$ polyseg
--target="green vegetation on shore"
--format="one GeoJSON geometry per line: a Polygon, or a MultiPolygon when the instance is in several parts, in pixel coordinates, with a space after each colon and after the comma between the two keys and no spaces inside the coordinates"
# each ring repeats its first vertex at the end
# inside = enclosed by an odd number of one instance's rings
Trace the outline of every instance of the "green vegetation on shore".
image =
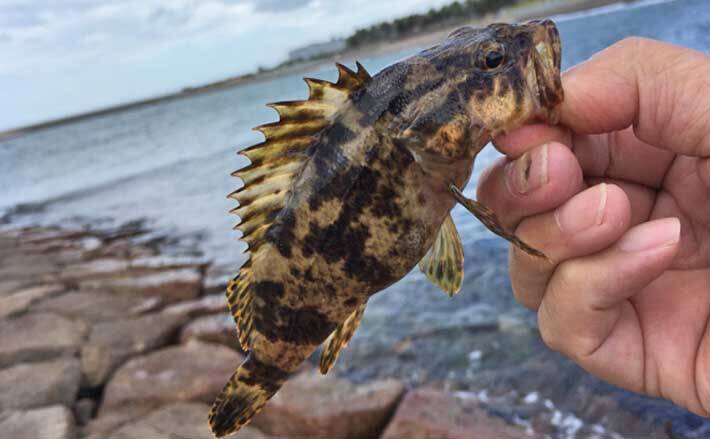
{"type": "Polygon", "coordinates": [[[426,14],[414,14],[375,25],[355,31],[352,35],[346,38],[347,48],[355,48],[382,41],[390,41],[410,36],[444,26],[496,12],[503,8],[517,4],[521,0],[467,0],[457,1],[436,9],[432,8],[426,14]]]}

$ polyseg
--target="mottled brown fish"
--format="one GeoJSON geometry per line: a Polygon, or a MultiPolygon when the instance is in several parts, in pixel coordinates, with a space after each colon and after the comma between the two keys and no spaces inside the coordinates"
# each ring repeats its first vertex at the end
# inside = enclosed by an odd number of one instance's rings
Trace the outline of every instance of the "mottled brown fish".
{"type": "Polygon", "coordinates": [[[227,299],[247,358],[230,379],[209,414],[212,434],[219,437],[232,433],[250,420],[309,355],[322,346],[320,370],[326,374],[357,328],[369,297],[405,276],[417,263],[428,277],[451,296],[459,290],[463,277],[463,248],[449,212],[459,201],[493,231],[530,253],[542,255],[504,230],[490,211],[475,201],[467,199],[460,193],[470,177],[476,155],[492,138],[533,120],[556,123],[556,108],[563,98],[560,79],[560,44],[558,31],[552,21],[538,21],[520,25],[494,24],[482,29],[464,27],[452,32],[443,43],[395,64],[371,77],[358,62],[356,73],[339,64],[338,83],[306,78],[310,91],[308,100],[270,104],[280,114],[280,121],[258,127],[267,140],[242,151],[252,164],[234,173],[245,185],[230,195],[240,203],[234,211],[242,219],[238,227],[251,255],[227,289],[227,299]]]}

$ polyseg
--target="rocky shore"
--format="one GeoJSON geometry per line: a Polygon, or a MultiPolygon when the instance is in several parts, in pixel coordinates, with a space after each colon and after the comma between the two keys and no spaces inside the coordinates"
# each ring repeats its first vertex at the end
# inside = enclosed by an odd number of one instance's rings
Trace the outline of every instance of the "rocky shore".
{"type": "MultiPolygon", "coordinates": [[[[20,439],[61,439],[210,438],[205,419],[209,405],[243,357],[235,337],[233,323],[222,294],[224,278],[213,271],[209,262],[196,256],[165,256],[154,241],[144,239],[143,232],[133,226],[107,231],[45,229],[40,227],[0,231],[0,437],[20,439]]],[[[322,377],[310,363],[290,381],[255,420],[239,434],[238,438],[448,438],[457,439],[530,437],[531,430],[516,426],[493,414],[476,398],[463,397],[434,388],[411,389],[396,379],[379,379],[359,384],[334,376],[322,377]]]]}

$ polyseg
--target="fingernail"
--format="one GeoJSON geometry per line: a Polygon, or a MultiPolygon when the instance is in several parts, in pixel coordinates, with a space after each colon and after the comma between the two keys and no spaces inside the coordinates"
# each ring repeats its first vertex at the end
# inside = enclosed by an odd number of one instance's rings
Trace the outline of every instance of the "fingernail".
{"type": "Polygon", "coordinates": [[[671,217],[647,222],[635,227],[625,234],[619,242],[619,247],[622,251],[629,252],[637,252],[655,249],[676,244],[680,238],[680,223],[677,218],[671,217]]]}
{"type": "Polygon", "coordinates": [[[577,195],[559,209],[555,211],[555,218],[560,229],[565,232],[570,233],[577,233],[595,226],[601,225],[604,221],[605,210],[607,199],[607,185],[602,183],[577,195]]]}
{"type": "Polygon", "coordinates": [[[505,169],[506,179],[510,190],[515,193],[521,194],[525,194],[534,190],[546,184],[548,180],[548,144],[545,144],[526,153],[517,159],[507,164],[505,169]]]}

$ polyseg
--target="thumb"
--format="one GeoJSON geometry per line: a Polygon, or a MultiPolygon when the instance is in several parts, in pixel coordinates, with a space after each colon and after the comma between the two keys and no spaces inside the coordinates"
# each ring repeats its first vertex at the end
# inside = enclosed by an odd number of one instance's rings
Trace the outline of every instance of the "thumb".
{"type": "Polygon", "coordinates": [[[641,392],[643,388],[643,339],[639,318],[630,299],[665,271],[670,265],[676,253],[680,236],[680,221],[676,218],[665,218],[644,223],[631,229],[611,248],[591,256],[566,261],[557,268],[549,284],[538,312],[539,328],[544,341],[552,348],[570,357],[589,372],[613,384],[641,392]]]}

